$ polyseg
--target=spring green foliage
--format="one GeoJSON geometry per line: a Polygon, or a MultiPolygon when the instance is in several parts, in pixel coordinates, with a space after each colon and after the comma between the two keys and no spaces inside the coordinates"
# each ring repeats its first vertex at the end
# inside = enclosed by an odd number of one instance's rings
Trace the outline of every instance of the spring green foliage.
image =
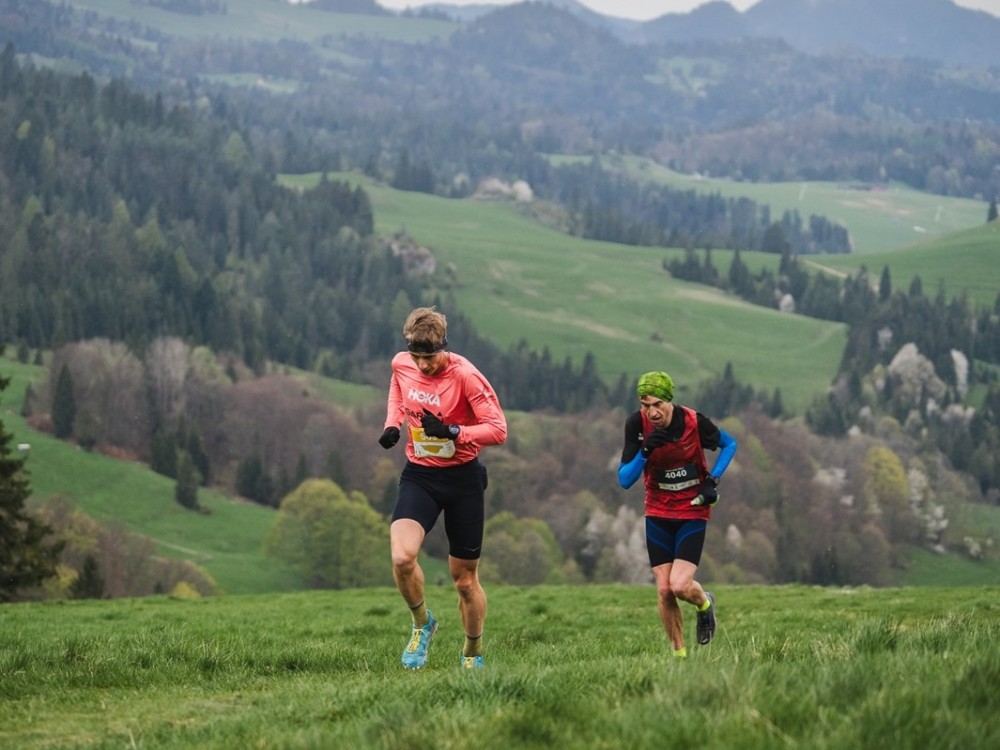
{"type": "Polygon", "coordinates": [[[554,571],[558,570],[562,555],[558,543],[548,525],[541,520],[529,518],[517,518],[514,514],[504,511],[493,516],[485,523],[485,533],[489,541],[489,558],[484,563],[484,571],[495,570],[499,580],[509,583],[529,585],[557,581],[554,571]]]}
{"type": "Polygon", "coordinates": [[[725,587],[717,590],[720,629],[710,647],[694,645],[692,608],[683,608],[689,657],[682,662],[668,656],[652,586],[492,587],[485,639],[487,669],[469,674],[457,668],[463,636],[451,586],[428,589],[428,601],[441,623],[425,672],[404,672],[398,661],[410,625],[406,608],[393,588],[190,600],[171,598],[0,607],[0,698],[5,706],[0,745],[32,750],[45,747],[290,748],[624,748],[702,747],[707,748],[987,748],[1000,744],[1000,720],[995,709],[1000,673],[1000,588],[883,589],[725,587]]]}
{"type": "Polygon", "coordinates": [[[359,493],[346,493],[332,481],[323,479],[308,479],[282,500],[278,513],[264,539],[265,552],[292,566],[314,585],[335,588],[346,588],[382,585],[391,582],[388,552],[389,542],[386,520],[369,505],[366,498],[359,493]]]}

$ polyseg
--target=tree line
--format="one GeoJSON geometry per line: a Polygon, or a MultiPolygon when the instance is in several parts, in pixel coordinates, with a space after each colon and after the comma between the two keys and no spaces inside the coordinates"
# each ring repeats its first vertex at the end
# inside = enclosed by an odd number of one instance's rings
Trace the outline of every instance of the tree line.
{"type": "MultiPolygon", "coordinates": [[[[368,361],[390,358],[400,347],[400,328],[408,310],[427,301],[429,279],[406,268],[384,239],[374,235],[371,203],[365,191],[324,177],[314,189],[298,192],[279,186],[244,136],[217,117],[141,95],[118,80],[101,87],[87,74],[70,76],[19,65],[9,44],[0,57],[0,176],[8,188],[0,197],[0,339],[34,349],[59,347],[68,342],[99,338],[125,342],[140,354],[158,337],[170,334],[217,351],[232,352],[252,369],[272,360],[346,380],[365,382],[368,361]]],[[[609,396],[594,374],[592,360],[557,362],[520,344],[505,352],[483,340],[459,314],[453,316],[453,342],[488,364],[509,358],[495,384],[512,408],[535,409],[539,385],[554,398],[546,406],[563,409],[605,402],[609,396]],[[572,381],[563,391],[549,386],[572,381]]]]}
{"type": "MultiPolygon", "coordinates": [[[[891,415],[859,422],[864,429],[850,440],[817,434],[804,421],[772,419],[727,367],[727,373],[697,389],[689,405],[713,415],[743,446],[723,485],[703,563],[709,580],[731,582],[889,585],[898,581],[915,547],[977,559],[993,555],[989,529],[972,527],[963,507],[982,498],[977,485],[943,459],[936,440],[891,415]]],[[[161,356],[180,356],[186,367],[146,370],[141,384],[155,394],[147,397],[172,406],[174,437],[199,433],[212,465],[211,484],[231,493],[242,455],[255,453],[276,485],[275,516],[264,548],[318,587],[385,585],[389,574],[387,557],[372,556],[370,550],[383,548],[401,460],[374,445],[382,410],[381,400],[368,406],[339,406],[308,392],[301,382],[277,372],[264,377],[213,353],[165,343],[161,356]]],[[[622,490],[613,479],[625,411],[618,409],[590,409],[572,414],[539,413],[513,421],[509,442],[484,456],[490,472],[485,578],[505,583],[647,581],[649,574],[642,534],[641,493],[622,490]]],[[[31,508],[35,534],[54,555],[33,582],[23,578],[19,596],[109,596],[167,592],[181,583],[202,594],[213,593],[212,582],[195,568],[166,571],[142,556],[144,541],[115,542],[110,551],[87,561],[88,538],[109,534],[58,497],[31,508]],[[56,560],[63,567],[59,578],[52,577],[56,560]],[[148,571],[132,580],[125,570],[148,571]],[[65,550],[59,542],[75,539],[65,550]]],[[[99,380],[133,369],[117,344],[84,341],[59,355],[64,364],[89,349],[110,368],[99,380]]],[[[123,419],[91,449],[141,457],[123,419]]],[[[0,477],[0,498],[22,502],[30,494],[18,459],[0,477]]],[[[123,413],[137,422],[134,388],[119,376],[115,383],[123,413]]],[[[438,528],[427,539],[428,554],[445,557],[448,544],[438,528]]],[[[113,390],[95,384],[80,405],[90,410],[92,400],[113,390]]],[[[28,422],[44,430],[50,415],[35,410],[28,422]]],[[[191,444],[173,441],[178,454],[191,444]]]]}
{"type": "Polygon", "coordinates": [[[769,206],[762,206],[747,198],[724,198],[719,194],[703,195],[694,190],[680,190],[653,183],[640,184],[637,180],[608,172],[596,157],[587,165],[564,165],[554,169],[551,186],[544,196],[569,206],[571,228],[580,236],[624,244],[672,247],[711,247],[779,253],[786,247],[796,254],[850,253],[850,239],[846,229],[821,216],[810,216],[806,223],[796,211],[785,212],[781,218],[772,220],[769,206]]]}

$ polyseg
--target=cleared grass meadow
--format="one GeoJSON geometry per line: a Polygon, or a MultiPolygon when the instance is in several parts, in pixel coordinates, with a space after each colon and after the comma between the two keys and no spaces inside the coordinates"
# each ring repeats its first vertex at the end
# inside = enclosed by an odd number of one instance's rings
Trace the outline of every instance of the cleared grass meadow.
{"type": "Polygon", "coordinates": [[[707,648],[694,645],[691,607],[684,609],[690,657],[682,661],[668,657],[652,585],[569,587],[492,587],[485,639],[487,669],[467,673],[457,667],[462,636],[451,586],[429,589],[428,601],[441,623],[425,671],[404,672],[398,659],[408,633],[408,615],[395,590],[379,589],[179,600],[170,598],[7,605],[0,607],[0,746],[30,750],[45,748],[428,748],[779,748],[987,748],[1000,746],[1000,715],[996,712],[1000,667],[1000,587],[920,589],[828,589],[797,587],[724,587],[717,589],[719,621],[716,639],[707,648]]]}
{"type": "MultiPolygon", "coordinates": [[[[745,197],[771,207],[771,218],[777,221],[785,211],[797,211],[805,223],[813,215],[822,216],[847,228],[854,243],[854,253],[861,256],[923,242],[986,223],[988,201],[943,197],[915,190],[901,184],[878,185],[825,182],[754,183],[678,173],[644,158],[619,156],[608,159],[608,165],[622,169],[634,177],[701,194],[718,194],[726,198],[745,197]]],[[[553,157],[553,161],[589,161],[589,157],[553,157]]]]}
{"type": "MultiPolygon", "coordinates": [[[[718,194],[727,198],[747,197],[762,205],[769,205],[775,220],[785,211],[796,210],[806,222],[811,214],[825,217],[847,228],[854,243],[854,252],[848,255],[808,256],[802,259],[811,269],[854,274],[864,265],[877,285],[882,269],[888,265],[895,289],[907,289],[914,276],[920,276],[925,295],[934,295],[942,285],[948,299],[966,292],[972,304],[992,308],[1000,288],[1000,224],[986,224],[989,202],[933,195],[896,184],[881,186],[821,182],[753,183],[681,174],[639,157],[613,157],[607,162],[637,178],[703,194],[718,194]]],[[[728,268],[730,256],[713,251],[717,267],[728,268]]],[[[750,267],[761,267],[759,254],[745,254],[750,267]]],[[[577,160],[581,157],[553,157],[554,163],[577,160]]]]}
{"type": "Polygon", "coordinates": [[[947,301],[965,292],[971,305],[977,308],[992,308],[1000,294],[1000,222],[995,221],[988,224],[983,223],[938,239],[915,242],[905,247],[862,255],[821,256],[807,259],[807,263],[816,267],[855,274],[862,266],[866,266],[873,283],[878,283],[883,269],[888,266],[894,290],[908,290],[914,277],[920,276],[924,296],[934,298],[942,288],[947,301]]]}
{"type": "MultiPolygon", "coordinates": [[[[440,269],[451,268],[454,280],[449,291],[480,333],[504,349],[524,339],[537,351],[548,348],[557,363],[569,356],[577,365],[591,351],[599,374],[612,385],[623,371],[630,377],[660,366],[672,372],[682,398],[707,378],[720,374],[730,361],[739,380],[770,392],[779,387],[786,407],[799,412],[829,387],[846,343],[845,326],[751,305],[714,289],[673,279],[661,268],[664,257],[681,252],[582,240],[545,227],[507,203],[449,199],[392,190],[354,174],[330,175],[364,187],[372,199],[378,233],[389,235],[402,231],[434,251],[440,269]]],[[[305,188],[318,182],[319,174],[282,177],[286,185],[305,188]]],[[[725,273],[732,253],[713,252],[714,263],[725,273]]]]}

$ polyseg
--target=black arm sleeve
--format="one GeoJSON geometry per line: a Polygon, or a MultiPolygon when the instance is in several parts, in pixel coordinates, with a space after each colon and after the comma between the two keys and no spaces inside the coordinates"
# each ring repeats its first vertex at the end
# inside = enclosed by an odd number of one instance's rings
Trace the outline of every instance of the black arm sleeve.
{"type": "Polygon", "coordinates": [[[720,440],[720,432],[718,427],[709,418],[698,412],[697,415],[699,434],[703,449],[714,451],[719,448],[720,440]]]}
{"type": "Polygon", "coordinates": [[[625,424],[623,450],[622,448],[621,463],[629,463],[639,451],[641,447],[642,427],[642,420],[640,411],[635,411],[627,417],[625,424]]]}

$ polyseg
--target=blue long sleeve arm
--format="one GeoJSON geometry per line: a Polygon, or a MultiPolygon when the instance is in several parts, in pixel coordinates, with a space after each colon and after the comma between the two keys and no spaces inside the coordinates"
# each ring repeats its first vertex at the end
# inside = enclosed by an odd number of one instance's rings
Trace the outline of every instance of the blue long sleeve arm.
{"type": "MultiPolygon", "coordinates": [[[[737,443],[735,439],[724,430],[719,429],[720,437],[719,444],[720,452],[714,465],[709,474],[717,479],[720,479],[730,463],[737,449],[737,443]]],[[[621,475],[621,469],[619,469],[619,475],[621,475]]]]}
{"type": "Polygon", "coordinates": [[[621,488],[629,489],[642,474],[646,461],[646,459],[639,450],[629,463],[620,463],[618,471],[618,478],[621,488]]]}

